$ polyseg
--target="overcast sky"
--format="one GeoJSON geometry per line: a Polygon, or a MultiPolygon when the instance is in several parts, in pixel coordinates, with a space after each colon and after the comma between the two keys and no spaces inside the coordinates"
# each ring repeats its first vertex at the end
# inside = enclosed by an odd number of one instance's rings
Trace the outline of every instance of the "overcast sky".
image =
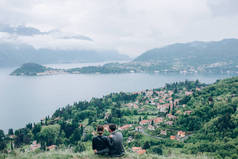
{"type": "Polygon", "coordinates": [[[134,57],[149,49],[159,47],[178,42],[221,40],[225,38],[238,38],[238,0],[0,0],[0,41],[28,43],[36,47],[61,48],[72,49],[78,48],[111,49],[117,50],[121,53],[134,57]]]}

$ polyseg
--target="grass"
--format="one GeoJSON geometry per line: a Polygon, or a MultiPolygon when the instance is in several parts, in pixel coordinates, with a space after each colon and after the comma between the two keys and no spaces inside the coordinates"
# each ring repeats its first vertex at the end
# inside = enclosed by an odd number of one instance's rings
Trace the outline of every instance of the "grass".
{"type": "MultiPolygon", "coordinates": [[[[39,152],[41,151],[31,152],[24,152],[26,153],[21,152],[17,152],[11,153],[6,156],[5,156],[2,154],[0,154],[0,159],[108,159],[111,157],[106,157],[94,155],[95,154],[91,151],[87,151],[80,153],[74,153],[70,150],[63,150],[65,151],[59,150],[55,150],[57,151],[39,152]]],[[[198,155],[198,156],[182,154],[178,152],[173,153],[170,155],[166,156],[162,156],[151,154],[138,155],[138,154],[130,152],[127,152],[125,156],[121,157],[120,158],[121,159],[213,159],[209,157],[204,155],[198,155]]],[[[119,159],[119,158],[115,158],[115,159],[119,159]]]]}

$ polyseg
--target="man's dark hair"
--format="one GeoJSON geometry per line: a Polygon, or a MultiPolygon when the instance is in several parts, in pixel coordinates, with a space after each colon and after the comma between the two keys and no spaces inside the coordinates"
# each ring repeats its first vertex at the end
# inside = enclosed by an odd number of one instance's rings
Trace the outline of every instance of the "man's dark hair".
{"type": "Polygon", "coordinates": [[[114,124],[110,124],[109,127],[111,131],[115,131],[116,129],[116,125],[114,124]]]}
{"type": "Polygon", "coordinates": [[[98,134],[103,133],[104,129],[105,128],[101,125],[98,125],[97,128],[97,132],[100,133],[98,134]]]}

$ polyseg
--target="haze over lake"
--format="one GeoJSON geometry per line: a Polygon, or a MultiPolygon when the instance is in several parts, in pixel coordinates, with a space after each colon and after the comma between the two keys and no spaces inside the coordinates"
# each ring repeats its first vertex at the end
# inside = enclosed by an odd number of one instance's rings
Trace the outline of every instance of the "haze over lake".
{"type": "MultiPolygon", "coordinates": [[[[37,122],[42,118],[53,113],[57,108],[65,106],[68,104],[72,104],[80,100],[89,100],[93,97],[101,97],[110,93],[123,91],[126,92],[130,92],[148,89],[161,87],[165,85],[165,83],[169,83],[177,81],[184,81],[185,79],[192,80],[199,79],[201,82],[210,83],[214,82],[218,79],[229,77],[229,75],[203,75],[197,74],[193,75],[189,74],[185,75],[181,74],[108,74],[104,75],[100,74],[83,75],[77,74],[67,74],[35,77],[9,76],[9,75],[15,68],[0,69],[0,129],[6,130],[9,128],[19,128],[32,121],[37,122]]],[[[83,64],[69,64],[49,65],[50,67],[59,68],[70,68],[91,65],[98,65],[103,63],[87,64],[83,64]]]]}

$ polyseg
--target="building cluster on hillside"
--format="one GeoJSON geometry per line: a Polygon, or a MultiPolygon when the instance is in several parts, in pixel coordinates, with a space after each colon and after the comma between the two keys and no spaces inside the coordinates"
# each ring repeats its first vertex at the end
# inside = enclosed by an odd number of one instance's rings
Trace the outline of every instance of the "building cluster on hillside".
{"type": "Polygon", "coordinates": [[[132,151],[138,153],[136,154],[141,154],[139,155],[146,153],[146,150],[141,148],[142,147],[132,147],[132,151]]]}
{"type": "Polygon", "coordinates": [[[170,138],[172,140],[180,140],[186,137],[186,132],[179,130],[181,131],[178,131],[176,135],[171,135],[170,138]]]}

